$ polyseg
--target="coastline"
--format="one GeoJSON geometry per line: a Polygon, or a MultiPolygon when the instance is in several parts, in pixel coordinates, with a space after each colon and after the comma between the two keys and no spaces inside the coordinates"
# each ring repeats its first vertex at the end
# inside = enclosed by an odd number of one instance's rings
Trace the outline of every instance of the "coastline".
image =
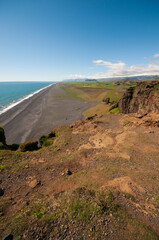
{"type": "Polygon", "coordinates": [[[55,84],[54,82],[53,84],[51,84],[47,86],[35,91],[36,92],[33,92],[23,97],[16,100],[5,106],[4,105],[4,109],[3,107],[1,111],[0,109],[0,115],[1,115],[11,109],[17,105],[21,103],[27,99],[28,99],[33,96],[45,89],[55,84]]]}
{"type": "Polygon", "coordinates": [[[50,86],[49,86],[30,97],[24,100],[20,103],[0,115],[0,125],[4,128],[6,137],[7,144],[20,143],[34,139],[38,139],[42,135],[46,134],[50,131],[55,127],[62,125],[68,125],[72,123],[77,120],[85,118],[81,113],[96,103],[90,103],[68,97],[65,90],[61,89],[60,84],[55,84],[50,86]]]}

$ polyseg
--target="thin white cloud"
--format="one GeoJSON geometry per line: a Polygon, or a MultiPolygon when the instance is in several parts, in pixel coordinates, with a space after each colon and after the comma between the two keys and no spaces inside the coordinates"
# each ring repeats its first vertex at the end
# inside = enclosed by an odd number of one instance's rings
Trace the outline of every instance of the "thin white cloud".
{"type": "Polygon", "coordinates": [[[159,53],[156,54],[152,56],[155,58],[159,58],[159,53]]]}
{"type": "Polygon", "coordinates": [[[121,62],[114,63],[106,61],[100,60],[96,60],[92,62],[95,63],[97,65],[101,65],[108,68],[113,69],[124,68],[125,67],[125,63],[120,61],[121,62]]]}
{"type": "Polygon", "coordinates": [[[102,71],[104,72],[97,73],[94,75],[87,76],[81,75],[72,75],[68,77],[73,78],[103,78],[120,77],[128,77],[135,76],[154,75],[159,75],[159,61],[151,62],[146,65],[134,65],[127,67],[125,63],[121,61],[116,63],[114,63],[102,60],[96,60],[92,62],[97,65],[100,65],[107,68],[107,71],[102,71]]]}
{"type": "Polygon", "coordinates": [[[141,75],[158,75],[159,73],[159,62],[150,62],[152,63],[148,63],[148,65],[144,66],[137,65],[133,65],[129,67],[126,67],[126,65],[121,68],[120,66],[114,70],[114,68],[110,68],[107,72],[103,72],[102,74],[96,74],[96,77],[102,78],[107,77],[124,77],[141,75]]]}

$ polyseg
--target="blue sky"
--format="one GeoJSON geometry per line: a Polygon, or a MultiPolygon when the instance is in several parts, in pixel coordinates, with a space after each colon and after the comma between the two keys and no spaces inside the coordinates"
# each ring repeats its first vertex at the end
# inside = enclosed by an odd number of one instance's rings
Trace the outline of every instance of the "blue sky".
{"type": "Polygon", "coordinates": [[[159,0],[22,0],[0,0],[0,81],[54,81],[62,80],[66,78],[95,77],[104,77],[127,76],[151,74],[159,74],[159,0]]]}

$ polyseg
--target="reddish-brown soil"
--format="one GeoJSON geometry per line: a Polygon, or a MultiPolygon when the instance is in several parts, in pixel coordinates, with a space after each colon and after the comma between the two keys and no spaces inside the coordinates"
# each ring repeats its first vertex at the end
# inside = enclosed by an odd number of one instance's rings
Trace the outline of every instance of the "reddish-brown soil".
{"type": "Polygon", "coordinates": [[[144,125],[136,123],[136,115],[129,115],[111,114],[108,116],[96,116],[91,120],[84,120],[78,121],[70,126],[63,126],[55,129],[56,136],[53,140],[53,145],[41,149],[37,151],[23,153],[4,150],[0,152],[1,167],[3,170],[0,174],[1,187],[4,191],[4,195],[0,197],[0,235],[3,237],[11,232],[18,239],[132,239],[158,239],[159,231],[159,217],[158,213],[159,203],[158,173],[159,167],[159,152],[158,148],[159,142],[159,128],[153,125],[148,127],[144,125]],[[102,191],[104,195],[108,191],[112,192],[118,208],[114,211],[105,210],[101,215],[97,215],[95,209],[90,218],[89,222],[79,218],[81,209],[89,202],[92,204],[97,204],[96,198],[102,191]],[[78,217],[74,214],[70,216],[72,209],[70,201],[76,196],[76,199],[82,199],[83,207],[77,209],[78,217]],[[93,197],[88,196],[92,190],[93,197]],[[80,188],[85,189],[79,193],[80,188]]]}

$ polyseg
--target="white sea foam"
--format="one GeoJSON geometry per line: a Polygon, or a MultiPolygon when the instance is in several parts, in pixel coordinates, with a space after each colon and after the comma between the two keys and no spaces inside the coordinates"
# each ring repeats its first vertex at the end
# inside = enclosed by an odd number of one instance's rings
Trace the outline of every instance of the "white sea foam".
{"type": "Polygon", "coordinates": [[[23,98],[16,100],[18,101],[13,101],[13,102],[6,106],[1,110],[0,111],[0,115],[6,112],[12,108],[19,104],[25,100],[30,98],[43,90],[55,84],[54,82],[53,84],[51,84],[34,92],[28,95],[23,97],[23,98]]]}

